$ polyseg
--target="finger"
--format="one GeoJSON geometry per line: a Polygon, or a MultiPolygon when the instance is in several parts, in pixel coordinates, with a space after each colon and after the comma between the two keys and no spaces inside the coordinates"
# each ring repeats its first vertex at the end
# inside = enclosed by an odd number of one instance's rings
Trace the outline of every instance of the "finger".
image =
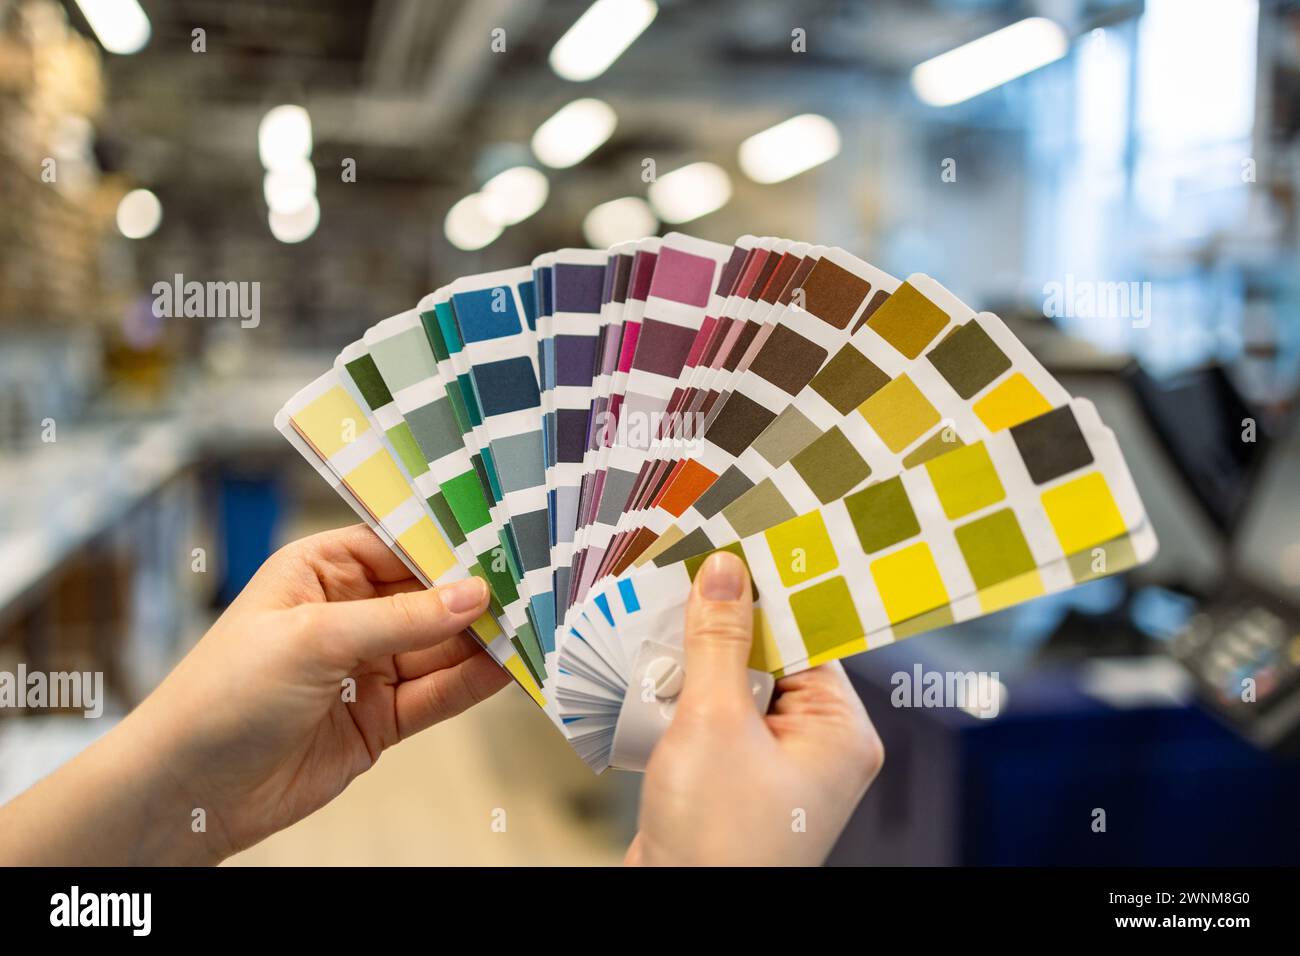
{"type": "Polygon", "coordinates": [[[483,648],[470,634],[463,632],[439,643],[432,647],[400,654],[395,657],[396,672],[400,680],[412,680],[434,671],[451,667],[466,660],[483,648]]]}
{"type": "Polygon", "coordinates": [[[488,698],[510,682],[509,674],[481,648],[476,653],[455,667],[435,671],[419,678],[398,684],[395,693],[395,705],[399,738],[404,739],[438,722],[453,716],[488,698]]]}
{"type": "Polygon", "coordinates": [[[833,698],[860,703],[860,699],[840,663],[837,659],[776,681],[776,697],[773,708],[774,712],[797,709],[809,701],[816,699],[833,698]]]}
{"type": "Polygon", "coordinates": [[[838,661],[833,661],[785,678],[776,683],[779,694],[766,720],[769,727],[780,739],[791,741],[807,738],[819,747],[844,748],[859,743],[868,744],[877,739],[864,705],[838,661]]]}
{"type": "Polygon", "coordinates": [[[387,545],[366,524],[357,524],[348,527],[322,532],[301,540],[298,544],[317,558],[317,564],[327,566],[343,563],[352,563],[363,568],[369,580],[376,582],[392,582],[411,577],[411,570],[393,550],[387,545]]]}
{"type": "Polygon", "coordinates": [[[310,639],[317,641],[330,652],[340,655],[349,663],[360,663],[376,658],[430,647],[462,631],[482,614],[488,604],[488,588],[480,578],[471,577],[442,587],[367,599],[302,605],[293,612],[303,616],[302,626],[310,639]]]}
{"type": "Polygon", "coordinates": [[[740,705],[753,712],[747,669],[752,639],[753,606],[747,569],[739,558],[728,552],[717,552],[707,559],[697,575],[687,607],[685,640],[686,676],[679,706],[689,709],[707,705],[712,710],[740,705]]]}
{"type": "Polygon", "coordinates": [[[379,582],[374,585],[375,596],[386,597],[398,593],[421,591],[426,589],[424,584],[414,577],[409,577],[405,580],[393,582],[379,582]]]}

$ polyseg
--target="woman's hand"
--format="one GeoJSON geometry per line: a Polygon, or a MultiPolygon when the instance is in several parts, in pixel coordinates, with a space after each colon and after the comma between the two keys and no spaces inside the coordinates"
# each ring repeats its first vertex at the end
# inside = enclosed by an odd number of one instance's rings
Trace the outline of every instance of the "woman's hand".
{"type": "Polygon", "coordinates": [[[424,588],[369,529],[360,525],[303,539],[275,554],[173,673],[119,726],[56,774],[0,810],[0,861],[48,863],[215,862],[301,819],[331,800],[393,744],[490,696],[509,678],[464,629],[486,610],[487,586],[476,578],[434,590],[424,588]]]}
{"type": "Polygon", "coordinates": [[[746,666],[751,647],[753,609],[747,570],[736,556],[721,551],[708,559],[697,576],[688,609],[685,643],[686,678],[673,721],[651,757],[643,787],[639,832],[627,854],[627,863],[679,865],[820,865],[883,763],[883,747],[863,707],[837,661],[779,680],[772,713],[760,717],[750,692],[746,666]]]}

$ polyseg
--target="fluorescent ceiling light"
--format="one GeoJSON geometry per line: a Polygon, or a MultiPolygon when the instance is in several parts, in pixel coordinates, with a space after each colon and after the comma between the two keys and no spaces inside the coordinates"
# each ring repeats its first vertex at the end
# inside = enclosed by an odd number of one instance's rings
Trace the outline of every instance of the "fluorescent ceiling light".
{"type": "Polygon", "coordinates": [[[611,136],[617,124],[617,115],[607,103],[593,98],[584,98],[572,102],[563,107],[538,127],[531,141],[533,152],[541,162],[554,168],[568,168],[582,161],[611,136]]]}
{"type": "Polygon", "coordinates": [[[683,223],[706,215],[725,205],[731,195],[730,178],[720,166],[706,162],[696,162],[660,177],[649,189],[650,202],[661,219],[670,223],[683,223]]]}
{"type": "Polygon", "coordinates": [[[311,156],[313,142],[310,116],[302,106],[285,104],[269,110],[259,123],[258,134],[259,156],[264,167],[269,170],[292,166],[311,156]]]}
{"type": "Polygon", "coordinates": [[[140,239],[151,235],[159,226],[162,216],[162,206],[156,195],[146,189],[137,189],[129,192],[122,198],[116,212],[116,221],[119,231],[126,237],[132,239],[140,239]]]}
{"type": "Polygon", "coordinates": [[[313,166],[309,160],[302,159],[291,165],[269,170],[264,177],[264,198],[269,208],[273,211],[283,213],[293,213],[307,206],[315,195],[316,185],[316,178],[313,166]]]}
{"type": "Polygon", "coordinates": [[[517,166],[505,170],[488,181],[480,192],[490,215],[503,225],[510,225],[523,221],[538,211],[546,201],[549,193],[549,182],[544,173],[530,166],[517,166]]]}
{"type": "Polygon", "coordinates": [[[493,215],[490,205],[479,192],[459,200],[448,212],[444,224],[445,235],[452,245],[462,250],[471,251],[485,247],[494,241],[502,232],[502,225],[493,215]]]}
{"type": "Polygon", "coordinates": [[[281,242],[290,244],[303,241],[314,233],[320,221],[320,209],[318,201],[314,194],[305,206],[291,213],[283,213],[272,210],[268,216],[269,227],[274,237],[281,242]]]}
{"type": "Polygon", "coordinates": [[[151,35],[151,23],[137,0],[77,0],[78,5],[99,41],[108,52],[119,54],[132,54],[145,47],[151,35]]]}
{"type": "Polygon", "coordinates": [[[911,72],[911,84],[920,99],[931,106],[947,106],[962,102],[1061,58],[1068,49],[1068,37],[1057,23],[1043,17],[1030,17],[919,64],[911,72]]]}
{"type": "Polygon", "coordinates": [[[745,174],[757,182],[767,184],[781,182],[829,160],[836,156],[840,149],[840,137],[835,124],[825,117],[815,114],[801,114],[747,138],[739,147],[739,163],[745,174]]]}
{"type": "Polygon", "coordinates": [[[549,63],[558,76],[574,82],[590,80],[602,74],[654,20],[658,7],[654,0],[597,0],[556,43],[549,56],[549,63]]]}
{"type": "Polygon", "coordinates": [[[593,248],[604,249],[619,243],[652,235],[658,230],[658,220],[651,208],[644,200],[637,197],[625,197],[600,204],[593,208],[584,219],[582,226],[585,238],[593,248]]]}

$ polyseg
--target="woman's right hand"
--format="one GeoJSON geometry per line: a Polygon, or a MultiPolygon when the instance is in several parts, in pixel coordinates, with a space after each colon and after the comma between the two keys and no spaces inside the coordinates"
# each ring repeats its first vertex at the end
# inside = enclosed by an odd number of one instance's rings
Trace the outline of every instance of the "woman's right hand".
{"type": "Polygon", "coordinates": [[[884,748],[863,706],[837,661],[780,680],[772,712],[761,717],[753,703],[746,669],[752,638],[752,605],[748,573],[742,561],[725,551],[707,559],[696,579],[688,608],[685,642],[686,678],[672,723],[652,755],[644,781],[638,833],[627,854],[628,864],[663,865],[820,865],[883,764],[884,748]]]}

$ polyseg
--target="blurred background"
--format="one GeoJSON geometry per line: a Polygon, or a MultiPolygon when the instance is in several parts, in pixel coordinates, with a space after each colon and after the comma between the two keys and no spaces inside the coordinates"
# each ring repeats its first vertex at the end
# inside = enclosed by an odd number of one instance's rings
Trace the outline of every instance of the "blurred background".
{"type": "MultiPolygon", "coordinates": [[[[1162,541],[1160,558],[1140,571],[853,659],[849,668],[887,744],[887,766],[832,857],[832,863],[1300,863],[1298,729],[1300,722],[1300,453],[1294,413],[1300,350],[1300,3],[1280,0],[658,0],[0,0],[0,669],[103,671],[108,699],[104,716],[0,709],[0,800],[12,796],[78,751],[149,691],[279,543],[355,519],[272,428],[274,410],[368,327],[457,276],[524,264],[542,250],[609,243],[673,228],[725,242],[750,232],[839,245],[896,275],[929,272],[975,308],[997,311],[1073,393],[1092,398],[1119,435],[1162,541]],[[1002,698],[997,717],[890,705],[892,674],[923,669],[996,672],[1002,698]],[[247,309],[223,319],[158,315],[159,287],[188,281],[234,283],[247,309]]],[[[236,859],[245,863],[604,863],[619,860],[636,818],[637,778],[614,773],[595,779],[514,687],[468,715],[401,746],[326,810],[236,859]],[[493,808],[510,811],[508,834],[492,832],[493,808]]]]}

